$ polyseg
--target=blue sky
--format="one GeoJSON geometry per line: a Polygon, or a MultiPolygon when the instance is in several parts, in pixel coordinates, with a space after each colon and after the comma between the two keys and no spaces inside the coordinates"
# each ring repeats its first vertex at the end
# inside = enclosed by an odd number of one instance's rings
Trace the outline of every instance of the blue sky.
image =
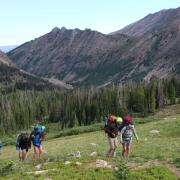
{"type": "Polygon", "coordinates": [[[82,29],[88,28],[99,31],[103,33],[109,33],[120,29],[129,24],[142,18],[150,13],[154,13],[163,9],[174,8],[180,7],[180,0],[0,0],[0,20],[1,24],[0,31],[0,46],[7,45],[19,45],[27,41],[29,41],[51,31],[55,27],[60,27],[64,26],[69,29],[77,28],[82,29]]]}

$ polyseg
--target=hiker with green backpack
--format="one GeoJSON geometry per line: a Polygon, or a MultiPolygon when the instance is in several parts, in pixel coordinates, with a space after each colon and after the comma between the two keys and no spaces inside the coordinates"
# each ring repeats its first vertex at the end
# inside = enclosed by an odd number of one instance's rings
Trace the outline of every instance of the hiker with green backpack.
{"type": "Polygon", "coordinates": [[[19,161],[25,161],[27,159],[27,155],[28,151],[31,147],[31,145],[30,134],[28,133],[29,132],[23,131],[17,136],[16,143],[16,149],[19,153],[19,161]]]}
{"type": "Polygon", "coordinates": [[[116,121],[118,130],[119,130],[119,135],[121,131],[124,126],[123,122],[123,118],[121,117],[117,117],[116,121]]]}
{"type": "Polygon", "coordinates": [[[129,157],[131,148],[131,144],[133,135],[134,135],[138,143],[138,137],[134,126],[133,123],[132,117],[129,115],[128,115],[124,117],[123,120],[123,127],[120,134],[120,142],[122,143],[123,149],[122,156],[124,156],[129,157]]]}

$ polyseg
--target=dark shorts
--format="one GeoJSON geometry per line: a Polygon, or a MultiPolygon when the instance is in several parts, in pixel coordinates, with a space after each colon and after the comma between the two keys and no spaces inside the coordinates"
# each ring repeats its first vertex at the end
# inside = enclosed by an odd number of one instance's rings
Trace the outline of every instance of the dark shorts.
{"type": "Polygon", "coordinates": [[[40,146],[43,144],[41,143],[33,143],[33,146],[40,148],[40,146]]]}
{"type": "Polygon", "coordinates": [[[27,153],[28,151],[28,146],[23,144],[19,144],[19,150],[24,151],[22,150],[26,150],[27,153]]]}
{"type": "Polygon", "coordinates": [[[125,145],[130,145],[132,140],[133,139],[122,139],[122,144],[125,145]]]}

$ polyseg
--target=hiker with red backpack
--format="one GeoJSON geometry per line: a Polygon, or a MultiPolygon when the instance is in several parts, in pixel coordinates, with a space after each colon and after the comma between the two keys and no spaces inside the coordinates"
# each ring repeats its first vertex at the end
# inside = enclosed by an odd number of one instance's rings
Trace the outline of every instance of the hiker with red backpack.
{"type": "Polygon", "coordinates": [[[107,119],[107,122],[104,127],[104,130],[107,135],[108,140],[110,148],[109,149],[107,153],[107,156],[111,156],[114,157],[116,156],[117,140],[118,130],[116,120],[116,116],[112,115],[109,115],[107,119]]]}
{"type": "Polygon", "coordinates": [[[45,126],[42,126],[38,124],[38,125],[35,126],[34,129],[31,133],[31,139],[33,144],[34,150],[34,160],[36,160],[36,156],[39,152],[39,158],[41,161],[42,157],[43,150],[42,147],[42,140],[44,140],[45,132],[44,133],[45,129],[45,126]]]}
{"type": "Polygon", "coordinates": [[[123,120],[123,127],[120,134],[120,142],[122,143],[123,149],[122,156],[124,156],[129,157],[131,148],[131,144],[133,135],[134,135],[138,143],[138,137],[134,126],[133,123],[132,117],[129,115],[128,115],[124,117],[123,120]]]}

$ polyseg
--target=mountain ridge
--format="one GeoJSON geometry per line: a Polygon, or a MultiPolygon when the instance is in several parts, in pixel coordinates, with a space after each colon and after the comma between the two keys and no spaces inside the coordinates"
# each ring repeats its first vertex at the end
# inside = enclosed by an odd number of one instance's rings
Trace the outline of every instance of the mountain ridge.
{"type": "Polygon", "coordinates": [[[60,29],[56,27],[50,32],[32,41],[26,43],[9,52],[8,55],[17,66],[31,73],[47,78],[55,78],[76,86],[84,86],[95,85],[99,86],[113,82],[118,83],[126,82],[130,80],[140,81],[144,80],[149,81],[154,77],[161,78],[167,78],[170,76],[179,76],[180,73],[178,67],[180,66],[179,53],[178,47],[180,46],[180,8],[157,12],[156,14],[151,14],[129,26],[115,33],[106,35],[102,33],[88,29],[83,30],[77,29],[70,30],[63,27],[60,29]],[[148,25],[143,29],[139,28],[140,24],[142,27],[144,23],[148,25]],[[135,29],[137,34],[133,33],[135,29]]]}
{"type": "MultiPolygon", "coordinates": [[[[129,36],[141,36],[145,33],[146,33],[150,31],[151,34],[151,32],[154,27],[154,23],[156,26],[156,28],[164,23],[165,20],[166,22],[168,18],[172,18],[170,19],[174,18],[170,16],[174,16],[176,19],[176,14],[180,19],[180,14],[179,16],[180,10],[180,6],[179,8],[173,9],[174,8],[168,9],[164,9],[160,11],[153,14],[149,14],[143,18],[142,19],[130,24],[119,30],[110,33],[111,35],[114,34],[120,33],[125,34],[129,36]],[[159,24],[158,26],[156,25],[159,24]]],[[[169,24],[165,23],[165,26],[169,24]]],[[[172,22],[170,21],[169,21],[170,23],[172,22]]]]}

